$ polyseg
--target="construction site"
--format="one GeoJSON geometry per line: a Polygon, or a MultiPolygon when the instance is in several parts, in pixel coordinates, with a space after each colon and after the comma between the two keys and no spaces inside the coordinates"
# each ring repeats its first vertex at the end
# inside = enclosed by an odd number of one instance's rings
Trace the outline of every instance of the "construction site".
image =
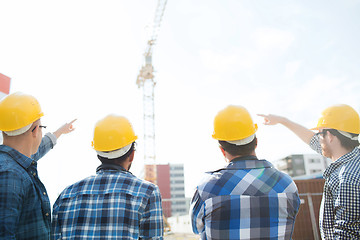
{"type": "Polygon", "coordinates": [[[257,3],[245,1],[206,2],[159,0],[144,2],[138,4],[112,1],[105,4],[80,2],[72,7],[70,2],[54,5],[40,1],[33,5],[26,3],[19,8],[9,3],[0,5],[8,14],[0,18],[0,22],[11,21],[14,27],[0,27],[4,37],[0,42],[0,100],[13,92],[28,91],[39,97],[39,101],[44,103],[44,121],[54,126],[67,119],[79,118],[77,136],[67,136],[64,144],[55,149],[38,167],[52,204],[64,187],[94,173],[99,164],[90,146],[92,129],[99,115],[113,113],[128,116],[134,124],[138,146],[131,172],[138,177],[157,185],[161,193],[165,240],[195,240],[201,237],[193,233],[189,211],[192,196],[204,173],[222,168],[225,162],[216,140],[212,139],[213,119],[219,109],[230,104],[246,106],[258,125],[256,154],[260,158],[272,162],[275,168],[289,175],[297,186],[300,198],[300,205],[292,235],[293,240],[320,240],[319,215],[325,180],[321,176],[331,163],[330,159],[323,158],[280,126],[263,127],[257,114],[271,112],[296,119],[310,129],[324,107],[339,102],[351,105],[360,112],[360,74],[357,44],[360,40],[360,35],[352,30],[358,28],[360,4],[348,0],[341,4],[332,2],[327,5],[297,1],[293,3],[270,3],[264,0],[257,3]],[[45,11],[35,10],[44,5],[45,11]],[[33,9],[33,14],[28,13],[27,9],[33,9]],[[336,99],[329,93],[336,93],[336,99]],[[22,19],[23,14],[29,21],[22,19]]]}

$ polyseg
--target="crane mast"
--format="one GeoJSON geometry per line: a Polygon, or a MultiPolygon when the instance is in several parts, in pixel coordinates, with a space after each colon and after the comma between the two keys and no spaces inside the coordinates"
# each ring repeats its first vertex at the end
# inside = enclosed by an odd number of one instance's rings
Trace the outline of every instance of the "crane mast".
{"type": "MultiPolygon", "coordinates": [[[[152,56],[153,46],[155,45],[166,5],[167,0],[158,0],[153,24],[152,29],[152,34],[150,38],[147,43],[147,47],[144,54],[145,58],[145,63],[140,70],[136,83],[138,88],[142,88],[143,94],[143,113],[144,135],[144,164],[155,165],[156,161],[155,144],[155,122],[154,99],[154,90],[156,83],[154,76],[154,69],[152,63],[152,56]]],[[[154,179],[146,179],[155,183],[156,183],[156,172],[154,172],[154,179]]],[[[151,169],[154,171],[156,169],[151,169]]]]}

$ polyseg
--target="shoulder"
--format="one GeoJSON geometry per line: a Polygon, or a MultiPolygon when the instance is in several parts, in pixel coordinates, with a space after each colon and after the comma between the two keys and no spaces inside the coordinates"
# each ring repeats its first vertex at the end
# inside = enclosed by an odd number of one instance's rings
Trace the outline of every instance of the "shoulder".
{"type": "Polygon", "coordinates": [[[61,193],[59,197],[60,198],[69,198],[73,197],[79,193],[83,192],[86,193],[86,192],[91,190],[92,183],[94,182],[95,176],[90,176],[86,178],[85,178],[66,187],[61,193]]]}
{"type": "Polygon", "coordinates": [[[258,188],[259,192],[266,193],[266,192],[281,193],[295,193],[298,191],[296,185],[291,177],[285,173],[278,170],[267,160],[257,160],[251,162],[243,163],[244,167],[240,168],[234,166],[230,169],[223,169],[219,171],[215,171],[207,174],[200,183],[197,188],[201,196],[209,197],[214,195],[225,194],[231,194],[235,192],[239,194],[246,191],[251,186],[258,188]]]}
{"type": "Polygon", "coordinates": [[[274,189],[278,187],[278,191],[281,192],[282,188],[285,191],[297,191],[297,188],[295,183],[291,177],[286,173],[279,170],[272,165],[273,164],[266,160],[264,160],[268,165],[261,174],[261,179],[267,184],[274,185],[274,189]]]}
{"type": "Polygon", "coordinates": [[[71,198],[80,195],[90,194],[95,195],[105,194],[124,193],[132,195],[143,195],[150,194],[154,192],[159,192],[158,187],[154,184],[144,180],[140,179],[129,173],[121,173],[103,174],[99,174],[90,176],[75,183],[65,188],[60,195],[59,198],[65,199],[66,198],[71,198]]]}
{"type": "Polygon", "coordinates": [[[337,172],[340,181],[350,182],[360,185],[360,155],[357,155],[345,163],[341,166],[340,167],[337,172]]]}
{"type": "Polygon", "coordinates": [[[6,178],[10,177],[14,179],[22,180],[23,181],[30,180],[30,177],[27,171],[21,166],[17,163],[15,159],[13,159],[11,155],[0,152],[0,178],[2,178],[6,177],[6,178]]]}
{"type": "Polygon", "coordinates": [[[33,183],[31,178],[27,172],[22,167],[15,163],[15,164],[0,160],[0,192],[2,192],[4,196],[9,196],[9,194],[15,194],[20,196],[24,195],[25,196],[26,195],[28,191],[33,191],[34,189],[33,183]]]}
{"type": "Polygon", "coordinates": [[[19,172],[17,171],[21,170],[25,171],[10,155],[6,154],[4,154],[0,152],[0,172],[15,171],[19,172]]]}
{"type": "Polygon", "coordinates": [[[220,194],[224,194],[225,191],[229,192],[243,179],[238,176],[238,170],[223,168],[203,174],[202,178],[197,185],[196,189],[200,197],[203,199],[211,198],[220,194]]]}
{"type": "Polygon", "coordinates": [[[141,194],[150,195],[154,194],[159,195],[160,193],[158,186],[151,182],[138,178],[137,177],[133,175],[131,179],[132,179],[133,183],[130,187],[129,190],[135,192],[133,193],[137,192],[141,194]]]}

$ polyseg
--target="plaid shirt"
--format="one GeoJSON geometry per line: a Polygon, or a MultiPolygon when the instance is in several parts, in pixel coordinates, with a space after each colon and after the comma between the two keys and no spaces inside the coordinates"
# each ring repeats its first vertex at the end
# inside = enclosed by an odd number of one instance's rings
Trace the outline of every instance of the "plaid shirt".
{"type": "Polygon", "coordinates": [[[157,186],[149,182],[137,178],[129,172],[116,165],[107,165],[111,167],[98,169],[96,176],[92,176],[85,179],[66,188],[58,198],[53,207],[52,239],[163,239],[163,221],[161,200],[161,196],[157,186]]]}
{"type": "Polygon", "coordinates": [[[208,175],[197,188],[193,197],[190,210],[193,232],[197,234],[201,233],[201,239],[290,239],[292,234],[295,218],[299,208],[300,202],[296,185],[289,176],[275,169],[270,162],[263,160],[259,160],[254,156],[249,156],[235,159],[225,168],[209,173],[208,175]]]}
{"type": "MultiPolygon", "coordinates": [[[[350,152],[344,155],[331,164],[325,171],[323,175],[325,180],[324,191],[320,210],[319,219],[320,231],[323,239],[360,239],[360,150],[356,147],[350,152]]],[[[319,153],[321,154],[321,148],[318,137],[314,136],[311,141],[310,146],[319,153]]]]}
{"type": "Polygon", "coordinates": [[[29,158],[12,148],[4,145],[0,145],[0,239],[36,239],[38,240],[49,239],[50,235],[51,214],[50,203],[45,187],[38,177],[37,168],[37,160],[46,154],[56,143],[56,137],[51,134],[47,134],[43,138],[37,153],[29,158]]]}

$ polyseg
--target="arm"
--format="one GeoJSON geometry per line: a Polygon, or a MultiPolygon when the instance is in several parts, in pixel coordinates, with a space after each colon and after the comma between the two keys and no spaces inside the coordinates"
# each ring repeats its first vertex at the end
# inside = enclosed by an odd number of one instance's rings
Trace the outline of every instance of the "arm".
{"type": "Polygon", "coordinates": [[[76,120],[75,118],[74,120],[61,126],[61,127],[51,134],[52,133],[47,133],[42,139],[41,143],[38,149],[37,153],[33,154],[31,158],[37,161],[41,158],[47,153],[56,145],[57,141],[57,140],[62,134],[66,134],[71,132],[75,130],[72,125],[76,120]]]}
{"type": "Polygon", "coordinates": [[[41,143],[40,144],[37,152],[33,155],[30,157],[34,160],[37,161],[41,158],[47,153],[55,146],[56,142],[56,138],[53,134],[49,133],[47,133],[42,139],[41,143]]]}
{"type": "Polygon", "coordinates": [[[57,140],[62,134],[67,134],[75,130],[75,127],[74,129],[72,124],[78,119],[75,119],[73,120],[69,123],[67,123],[63,125],[57,130],[54,132],[52,133],[56,136],[57,140]]]}
{"type": "Polygon", "coordinates": [[[140,225],[139,236],[140,239],[154,239],[162,240],[163,238],[164,225],[163,224],[163,217],[161,199],[160,191],[159,191],[158,187],[155,187],[149,199],[143,215],[143,217],[140,221],[140,225]]]}
{"type": "Polygon", "coordinates": [[[0,239],[16,239],[16,229],[19,221],[22,202],[23,195],[22,190],[24,188],[22,185],[23,180],[21,179],[20,175],[12,172],[1,172],[0,175],[0,214],[0,239]]]}
{"type": "Polygon", "coordinates": [[[314,132],[297,123],[294,122],[284,117],[270,114],[271,115],[258,114],[258,116],[260,116],[264,118],[264,124],[267,125],[272,125],[281,124],[286,127],[294,133],[303,141],[307,144],[309,145],[311,140],[314,135],[314,132]]]}
{"type": "Polygon", "coordinates": [[[191,219],[192,229],[195,234],[199,234],[205,231],[205,225],[203,217],[204,217],[204,203],[201,198],[200,195],[197,190],[196,190],[192,199],[190,209],[190,215],[191,219]]]}

